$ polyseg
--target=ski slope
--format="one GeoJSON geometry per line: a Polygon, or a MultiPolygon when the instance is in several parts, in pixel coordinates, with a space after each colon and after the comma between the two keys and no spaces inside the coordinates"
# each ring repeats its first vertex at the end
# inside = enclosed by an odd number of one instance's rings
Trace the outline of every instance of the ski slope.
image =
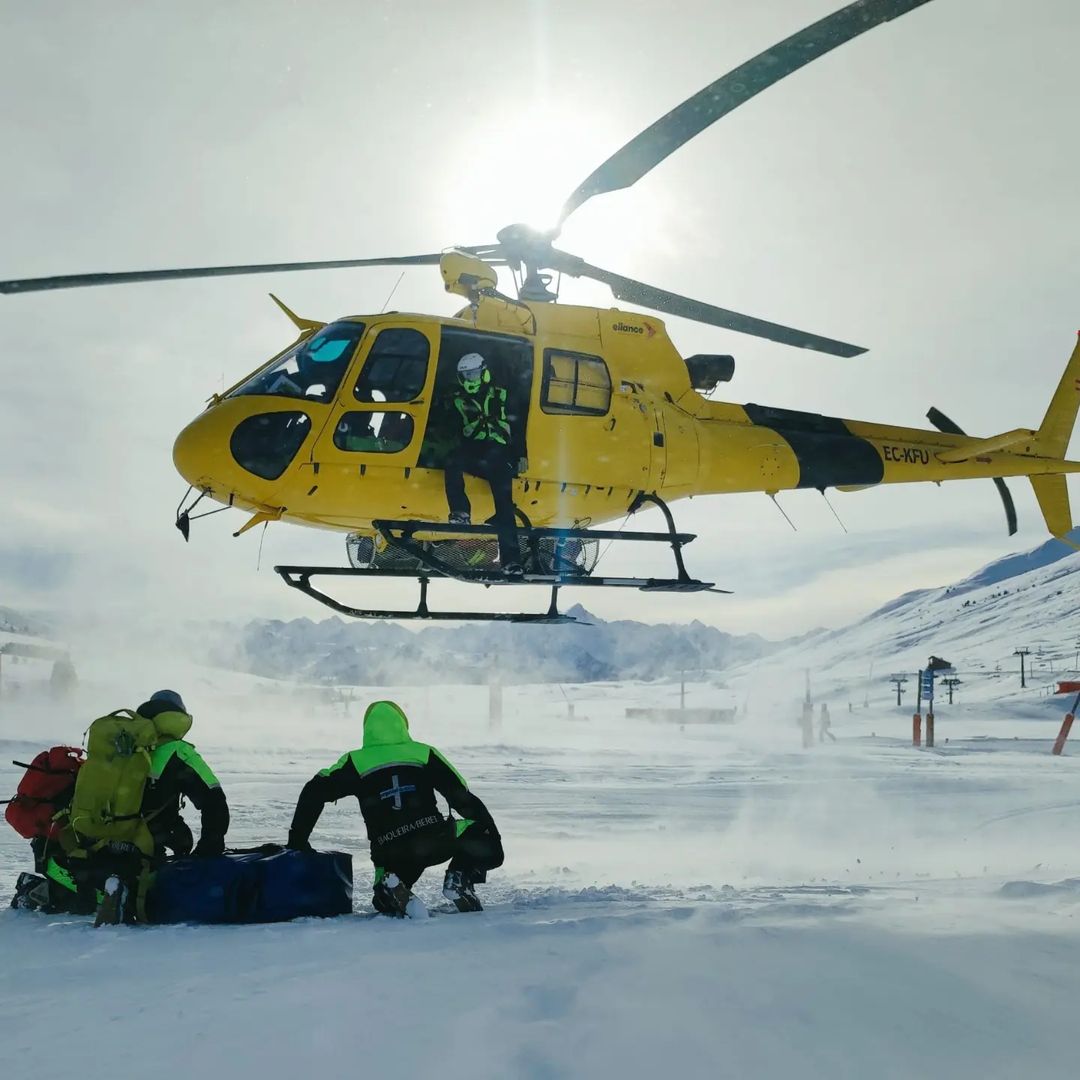
{"type": "MultiPolygon", "coordinates": [[[[734,672],[730,683],[742,694],[765,700],[784,700],[771,695],[774,686],[788,686],[810,672],[817,700],[829,700],[834,716],[850,702],[859,707],[866,700],[888,701],[889,674],[908,675],[907,713],[914,712],[915,675],[934,654],[952,662],[962,682],[953,709],[939,698],[936,713],[967,732],[1003,731],[997,721],[1056,717],[1059,722],[1064,708],[1051,696],[1058,679],[1080,678],[1076,663],[1080,650],[1080,554],[1053,539],[1033,550],[999,559],[953,585],[907,593],[852,625],[814,635],[734,672]],[[1018,648],[1027,648],[1027,688],[1021,688],[1018,648]]],[[[1010,728],[1009,735],[1019,735],[1023,729],[1010,728]]]]}
{"type": "MultiPolygon", "coordinates": [[[[269,1080],[342,1073],[473,1078],[720,1076],[755,1078],[1065,1077],[1073,1075],[1075,998],[1080,988],[1080,887],[1075,822],[1080,809],[1080,759],[1049,757],[1054,718],[1023,719],[1024,740],[956,741],[931,753],[905,746],[909,715],[888,705],[888,686],[865,711],[832,713],[839,742],[802,751],[796,726],[803,672],[776,690],[785,707],[757,707],[731,727],[626,721],[627,705],[677,705],[679,688],[671,684],[595,684],[565,688],[574,717],[558,687],[508,687],[502,725],[489,726],[485,688],[445,687],[359,690],[352,708],[325,704],[312,692],[237,675],[189,669],[176,678],[197,718],[191,735],[219,773],[233,808],[232,843],[281,840],[302,782],[358,739],[360,705],[374,694],[393,696],[411,713],[414,733],[443,747],[495,812],[506,842],[508,861],[483,890],[487,912],[404,923],[356,917],[248,927],[102,928],[71,917],[0,911],[0,1075],[175,1078],[245,1076],[269,1080]]],[[[85,684],[77,708],[5,704],[0,717],[0,784],[15,781],[10,758],[79,733],[71,715],[93,716],[127,700],[114,688],[85,684]]],[[[313,840],[355,853],[357,912],[366,910],[370,875],[357,810],[344,804],[327,808],[313,840]]],[[[24,843],[8,828],[0,836],[0,886],[6,894],[26,860],[24,843]]],[[[702,683],[688,688],[688,705],[727,704],[732,691],[702,683]]],[[[1008,728],[1015,711],[1005,699],[980,717],[1008,728]]],[[[418,889],[430,904],[438,902],[439,873],[429,871],[418,889]]],[[[165,683],[164,672],[147,662],[141,676],[165,683]]]]}

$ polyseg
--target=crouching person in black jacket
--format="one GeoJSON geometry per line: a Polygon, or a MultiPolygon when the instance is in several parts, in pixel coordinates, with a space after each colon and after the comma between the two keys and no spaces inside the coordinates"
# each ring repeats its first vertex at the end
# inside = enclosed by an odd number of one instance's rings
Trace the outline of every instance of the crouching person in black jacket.
{"type": "Polygon", "coordinates": [[[299,797],[288,839],[288,847],[310,850],[309,838],[326,803],[351,795],[358,799],[368,835],[375,872],[373,904],[377,911],[400,917],[416,909],[411,889],[426,868],[450,860],[444,877],[443,894],[461,911],[483,910],[473,886],[486,880],[486,871],[501,866],[504,858],[500,834],[483,802],[469,791],[463,778],[437,749],[410,738],[407,717],[394,702],[382,701],[371,704],[365,714],[362,748],[350,752],[307,782],[299,797]],[[436,803],[438,792],[462,818],[443,817],[436,803]]]}

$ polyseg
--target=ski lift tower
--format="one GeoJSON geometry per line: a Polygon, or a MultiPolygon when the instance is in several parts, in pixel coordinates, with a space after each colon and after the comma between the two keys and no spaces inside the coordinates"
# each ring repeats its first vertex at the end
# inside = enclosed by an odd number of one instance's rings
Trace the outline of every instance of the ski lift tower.
{"type": "Polygon", "coordinates": [[[908,680],[906,675],[902,674],[895,674],[889,677],[889,681],[895,685],[897,697],[897,708],[901,707],[902,703],[902,696],[905,691],[904,687],[908,680]]]}

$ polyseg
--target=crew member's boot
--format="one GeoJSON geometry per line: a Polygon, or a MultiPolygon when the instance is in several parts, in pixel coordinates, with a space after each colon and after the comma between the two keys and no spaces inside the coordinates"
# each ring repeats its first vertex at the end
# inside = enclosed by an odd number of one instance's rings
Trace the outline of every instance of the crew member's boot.
{"type": "Polygon", "coordinates": [[[428,912],[422,901],[412,893],[396,874],[377,871],[376,881],[373,888],[373,905],[377,912],[399,918],[427,918],[428,912]]]}
{"type": "Polygon", "coordinates": [[[127,903],[129,890],[120,877],[116,875],[111,875],[106,880],[94,923],[95,928],[104,925],[115,925],[125,921],[127,903]]]}
{"type": "Polygon", "coordinates": [[[17,879],[15,893],[11,902],[11,908],[27,910],[37,910],[48,909],[50,897],[49,883],[47,879],[36,874],[22,872],[17,879]]]}
{"type": "Polygon", "coordinates": [[[472,878],[467,871],[447,869],[444,877],[443,896],[453,902],[459,912],[482,911],[483,907],[474,890],[472,878]]]}

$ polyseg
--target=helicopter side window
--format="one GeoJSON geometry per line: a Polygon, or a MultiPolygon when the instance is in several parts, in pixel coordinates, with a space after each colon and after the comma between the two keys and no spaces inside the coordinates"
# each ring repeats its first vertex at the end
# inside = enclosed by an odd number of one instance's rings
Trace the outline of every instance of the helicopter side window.
{"type": "Polygon", "coordinates": [[[389,328],[381,331],[375,339],[354,390],[355,399],[367,402],[409,402],[420,396],[426,381],[430,351],[427,336],[412,328],[389,328]]]}
{"type": "Polygon", "coordinates": [[[310,419],[305,413],[289,411],[259,414],[245,418],[237,426],[230,439],[230,447],[233,457],[242,468],[264,479],[275,480],[281,476],[295,457],[311,429],[310,419]]]}
{"type": "Polygon", "coordinates": [[[349,412],[344,415],[336,426],[333,441],[338,449],[351,452],[370,452],[395,453],[405,449],[411,441],[414,428],[413,416],[400,412],[349,412]]]}
{"type": "Polygon", "coordinates": [[[544,352],[544,371],[541,395],[541,406],[544,412],[551,414],[604,415],[609,411],[612,391],[611,379],[606,364],[600,357],[549,349],[544,352]]]}
{"type": "Polygon", "coordinates": [[[258,395],[294,397],[324,403],[332,400],[347,369],[365,328],[363,323],[343,321],[326,326],[276,359],[234,390],[227,396],[258,395]]]}

